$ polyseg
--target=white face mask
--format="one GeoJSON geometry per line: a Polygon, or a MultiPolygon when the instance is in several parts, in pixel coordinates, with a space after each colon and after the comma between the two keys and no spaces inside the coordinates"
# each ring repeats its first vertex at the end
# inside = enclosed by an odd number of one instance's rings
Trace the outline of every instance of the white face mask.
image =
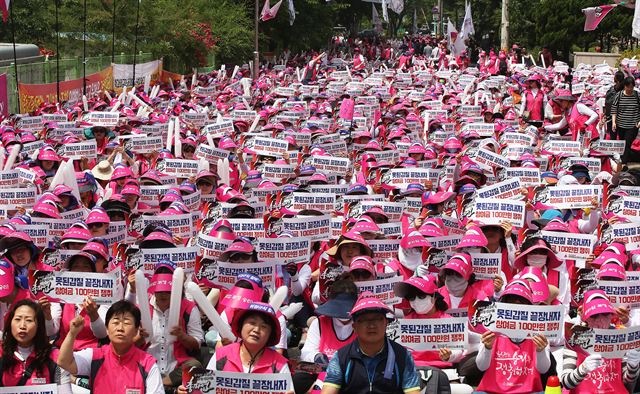
{"type": "Polygon", "coordinates": [[[428,295],[423,299],[416,297],[414,300],[409,302],[411,307],[416,313],[420,314],[424,314],[428,312],[433,308],[434,304],[434,298],[428,295]]]}
{"type": "Polygon", "coordinates": [[[527,264],[532,267],[537,267],[541,268],[545,265],[547,260],[547,256],[545,255],[528,255],[527,258],[527,264]]]}
{"type": "Polygon", "coordinates": [[[463,277],[451,276],[447,276],[445,280],[445,286],[450,293],[457,297],[462,296],[468,285],[468,283],[463,277]]]}
{"type": "Polygon", "coordinates": [[[401,264],[408,269],[415,271],[418,265],[422,264],[423,262],[422,256],[422,252],[421,248],[411,248],[407,249],[400,247],[398,251],[398,257],[401,264]]]}
{"type": "Polygon", "coordinates": [[[352,321],[350,319],[348,320],[344,320],[336,318],[333,319],[337,326],[341,327],[350,326],[351,326],[352,321]]]}

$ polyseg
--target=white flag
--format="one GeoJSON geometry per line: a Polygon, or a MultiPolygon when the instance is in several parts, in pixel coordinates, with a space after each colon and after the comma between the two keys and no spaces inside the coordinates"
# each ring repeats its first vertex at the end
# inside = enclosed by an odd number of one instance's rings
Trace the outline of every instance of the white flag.
{"type": "Polygon", "coordinates": [[[383,16],[383,20],[388,23],[389,22],[387,4],[387,0],[382,0],[382,6],[383,16]]]}
{"type": "Polygon", "coordinates": [[[640,38],[640,1],[636,1],[635,4],[635,9],[634,16],[632,24],[632,36],[635,38],[640,38]]]}
{"type": "Polygon", "coordinates": [[[376,32],[382,32],[382,22],[380,18],[374,3],[372,3],[372,23],[374,27],[376,32]]]}
{"type": "Polygon", "coordinates": [[[397,14],[401,14],[404,8],[404,0],[389,0],[389,8],[397,14]]]}
{"type": "Polygon", "coordinates": [[[472,18],[471,5],[468,1],[465,7],[465,15],[461,31],[461,35],[463,39],[465,39],[475,34],[475,31],[472,18]]]}
{"type": "Polygon", "coordinates": [[[290,25],[293,25],[296,16],[295,15],[295,10],[293,0],[288,0],[289,21],[290,25]]]}

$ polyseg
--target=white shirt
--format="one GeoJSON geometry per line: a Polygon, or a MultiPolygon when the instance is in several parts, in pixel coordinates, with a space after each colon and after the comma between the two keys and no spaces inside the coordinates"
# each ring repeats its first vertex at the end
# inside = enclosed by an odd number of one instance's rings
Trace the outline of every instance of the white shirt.
{"type": "MultiPolygon", "coordinates": [[[[90,327],[95,337],[99,339],[106,338],[107,336],[106,326],[104,322],[106,319],[106,314],[109,308],[107,305],[100,305],[98,308],[98,314],[99,316],[97,320],[90,323],[90,327]]],[[[62,309],[63,309],[61,304],[51,303],[51,311],[53,323],[52,323],[55,328],[57,326],[56,333],[59,331],[62,314],[62,309]]],[[[82,309],[80,305],[75,305],[75,316],[78,316],[82,309]]],[[[51,335],[49,332],[49,324],[47,324],[47,335],[51,335]]]]}
{"type": "MultiPolygon", "coordinates": [[[[160,372],[156,363],[154,363],[149,372],[145,382],[145,393],[150,394],[164,394],[165,392],[160,372]]],[[[93,348],[88,348],[80,351],[74,352],[74,358],[77,368],[77,375],[89,376],[91,372],[91,364],[93,356],[93,348]]]]}
{"type": "MultiPolygon", "coordinates": [[[[155,302],[155,296],[151,296],[150,305],[153,309],[152,316],[153,337],[148,338],[150,345],[146,351],[157,360],[157,366],[162,374],[167,374],[173,371],[177,365],[177,361],[173,353],[173,342],[177,339],[169,334],[171,327],[168,326],[169,308],[164,312],[160,311],[155,302]]],[[[198,307],[194,307],[190,314],[189,321],[186,327],[186,334],[194,338],[201,344],[205,341],[201,323],[201,316],[198,307]]]]}

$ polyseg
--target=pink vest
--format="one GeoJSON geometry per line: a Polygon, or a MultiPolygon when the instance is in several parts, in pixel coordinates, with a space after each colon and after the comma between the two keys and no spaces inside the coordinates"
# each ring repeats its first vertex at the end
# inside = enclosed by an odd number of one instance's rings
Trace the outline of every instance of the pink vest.
{"type": "Polygon", "coordinates": [[[319,316],[320,339],[319,346],[319,352],[326,355],[330,360],[336,351],[342,347],[354,341],[356,337],[354,330],[347,339],[343,340],[338,339],[334,329],[331,317],[323,316],[319,316]]]}
{"type": "MultiPolygon", "coordinates": [[[[180,315],[179,324],[186,334],[187,332],[187,323],[190,316],[195,306],[195,303],[184,298],[181,300],[180,311],[180,315]]],[[[189,355],[187,351],[184,347],[178,340],[173,342],[173,354],[178,364],[179,365],[188,360],[197,357],[197,355],[189,355]]],[[[151,316],[153,317],[154,308],[151,308],[151,316]]],[[[168,328],[169,331],[172,328],[168,328]]]]}
{"type": "MultiPolygon", "coordinates": [[[[244,372],[243,366],[240,357],[240,348],[241,342],[236,342],[217,349],[215,357],[217,362],[221,368],[216,369],[227,372],[244,372]]],[[[287,363],[287,359],[271,348],[265,348],[262,355],[251,368],[251,373],[278,373],[287,363]]]]}
{"type": "MultiPolygon", "coordinates": [[[[35,358],[35,352],[32,352],[27,358],[25,364],[14,355],[13,358],[18,362],[10,368],[5,368],[3,365],[0,386],[8,387],[13,386],[17,386],[21,379],[26,368],[32,363],[35,358]]],[[[57,349],[53,349],[50,354],[49,364],[44,366],[41,370],[35,370],[32,374],[30,378],[26,381],[25,386],[29,386],[55,383],[55,377],[51,373],[55,373],[56,365],[56,361],[59,353],[57,349]]],[[[0,348],[0,357],[2,352],[0,348]]]]}
{"type": "Polygon", "coordinates": [[[365,66],[363,56],[361,55],[355,55],[353,59],[353,69],[354,71],[358,71],[364,69],[365,66]]]}
{"type": "MultiPolygon", "coordinates": [[[[476,281],[474,284],[467,288],[460,302],[458,308],[466,308],[476,300],[485,300],[488,296],[492,296],[494,292],[493,289],[493,281],[480,280],[482,281],[476,281]]],[[[446,286],[442,286],[437,290],[443,297],[450,309],[452,308],[449,294],[446,286]]]]}
{"type": "Polygon", "coordinates": [[[121,356],[116,356],[111,344],[93,349],[93,356],[91,368],[90,385],[91,388],[99,388],[100,392],[112,394],[126,394],[132,390],[137,390],[141,394],[146,393],[146,379],[150,370],[156,361],[152,356],[133,345],[127,353],[121,356]]]}
{"type": "Polygon", "coordinates": [[[568,121],[573,141],[577,140],[579,130],[586,129],[587,137],[594,138],[598,136],[598,134],[595,125],[596,122],[586,127],[586,122],[589,118],[589,116],[581,114],[577,109],[578,103],[576,103],[572,107],[568,121]]]}
{"type": "MultiPolygon", "coordinates": [[[[414,359],[416,366],[420,367],[427,366],[441,368],[450,368],[453,364],[449,362],[442,361],[439,355],[439,351],[412,351],[411,353],[414,359]]],[[[439,311],[431,315],[418,314],[413,310],[404,316],[407,319],[427,319],[450,318],[451,316],[443,312],[439,311]]]]}
{"type": "Polygon", "coordinates": [[[531,90],[526,90],[525,94],[526,100],[526,108],[530,113],[529,119],[534,120],[541,121],[543,118],[543,102],[544,96],[543,92],[539,89],[535,97],[531,90]]]}
{"type": "MultiPolygon", "coordinates": [[[[85,325],[76,338],[74,345],[74,351],[78,351],[87,348],[93,348],[98,346],[98,341],[90,327],[91,320],[86,313],[82,313],[85,321],[85,325]]],[[[75,312],[76,304],[62,304],[62,312],[59,336],[56,346],[60,347],[64,339],[69,331],[70,323],[76,316],[75,312]]]]}
{"type": "Polygon", "coordinates": [[[539,392],[543,390],[540,375],[536,368],[536,348],[534,342],[528,339],[519,344],[513,343],[508,337],[501,335],[497,335],[491,354],[491,362],[478,387],[478,391],[482,391],[490,394],[497,393],[495,394],[528,393],[539,392]]]}
{"type": "MultiPolygon", "coordinates": [[[[572,394],[582,393],[587,394],[605,394],[626,393],[627,391],[623,383],[622,359],[604,359],[604,364],[594,371],[588,374],[582,382],[569,392],[572,394]]],[[[577,354],[577,365],[579,366],[588,355],[584,350],[577,348],[572,348],[577,354]]]]}

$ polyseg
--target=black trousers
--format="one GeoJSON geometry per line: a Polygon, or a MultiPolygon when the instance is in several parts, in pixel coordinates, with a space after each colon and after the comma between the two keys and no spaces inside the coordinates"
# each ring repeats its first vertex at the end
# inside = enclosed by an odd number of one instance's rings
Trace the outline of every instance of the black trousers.
{"type": "Polygon", "coordinates": [[[633,142],[636,138],[638,133],[638,128],[625,128],[617,127],[616,132],[619,140],[625,140],[625,149],[621,159],[622,163],[626,164],[630,161],[637,161],[635,152],[631,150],[631,146],[633,142]]]}

